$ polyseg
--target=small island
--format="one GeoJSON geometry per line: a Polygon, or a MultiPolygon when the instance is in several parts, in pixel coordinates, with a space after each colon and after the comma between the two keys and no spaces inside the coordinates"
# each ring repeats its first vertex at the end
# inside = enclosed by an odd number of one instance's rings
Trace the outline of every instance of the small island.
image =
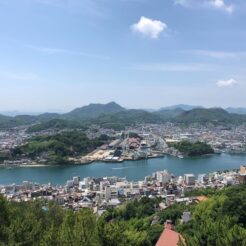
{"type": "Polygon", "coordinates": [[[178,150],[183,156],[188,157],[193,157],[210,154],[214,154],[214,150],[209,144],[202,142],[198,141],[194,143],[187,141],[181,141],[181,142],[169,144],[169,147],[172,147],[178,150]]]}

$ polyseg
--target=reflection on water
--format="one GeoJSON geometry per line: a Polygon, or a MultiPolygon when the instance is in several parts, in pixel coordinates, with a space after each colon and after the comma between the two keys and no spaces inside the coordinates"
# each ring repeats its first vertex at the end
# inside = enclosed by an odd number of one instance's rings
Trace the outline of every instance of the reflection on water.
{"type": "Polygon", "coordinates": [[[111,168],[114,170],[121,170],[126,169],[135,168],[137,167],[120,167],[118,168],[111,168]]]}

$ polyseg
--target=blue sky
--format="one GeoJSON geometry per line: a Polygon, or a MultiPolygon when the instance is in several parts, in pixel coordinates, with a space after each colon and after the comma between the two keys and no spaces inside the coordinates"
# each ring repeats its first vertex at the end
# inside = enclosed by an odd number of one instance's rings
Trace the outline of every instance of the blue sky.
{"type": "Polygon", "coordinates": [[[0,111],[12,110],[39,111],[67,110],[93,102],[105,103],[111,101],[115,101],[126,107],[137,108],[157,108],[163,106],[181,103],[209,106],[246,106],[246,71],[245,67],[246,57],[246,2],[242,0],[108,0],[0,0],[0,86],[1,90],[0,111]]]}

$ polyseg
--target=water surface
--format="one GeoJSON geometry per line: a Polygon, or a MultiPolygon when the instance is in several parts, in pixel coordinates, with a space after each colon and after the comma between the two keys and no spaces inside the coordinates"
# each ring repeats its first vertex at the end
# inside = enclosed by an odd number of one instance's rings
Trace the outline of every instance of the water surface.
{"type": "Polygon", "coordinates": [[[175,175],[182,175],[186,173],[192,173],[196,174],[203,173],[208,173],[213,171],[231,169],[238,169],[241,165],[246,164],[246,155],[234,155],[222,154],[196,158],[190,158],[180,159],[173,157],[167,156],[160,158],[136,161],[129,161],[121,163],[114,163],[94,162],[94,164],[70,166],[58,166],[36,167],[15,167],[10,169],[8,168],[0,168],[0,184],[10,184],[14,183],[18,184],[25,180],[31,181],[44,184],[50,182],[54,184],[63,184],[74,176],[79,176],[83,178],[88,176],[93,177],[114,176],[125,177],[129,180],[143,180],[145,176],[151,175],[153,172],[166,169],[175,175]]]}

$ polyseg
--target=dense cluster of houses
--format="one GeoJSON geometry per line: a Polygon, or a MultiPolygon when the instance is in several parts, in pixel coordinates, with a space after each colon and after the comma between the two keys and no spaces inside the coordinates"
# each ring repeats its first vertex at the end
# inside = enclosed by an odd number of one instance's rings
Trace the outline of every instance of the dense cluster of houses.
{"type": "MultiPolygon", "coordinates": [[[[86,207],[92,208],[94,212],[100,215],[109,207],[113,208],[133,199],[139,199],[144,196],[151,198],[162,197],[163,201],[159,205],[159,209],[163,209],[175,203],[200,201],[203,198],[191,197],[186,197],[184,192],[189,191],[194,189],[211,187],[212,188],[222,188],[228,185],[235,185],[241,183],[246,183],[246,167],[242,165],[239,171],[216,172],[208,174],[201,174],[197,177],[193,174],[187,174],[177,177],[171,174],[166,170],[153,173],[151,176],[147,176],[144,180],[132,182],[126,180],[126,178],[112,177],[106,177],[98,178],[88,177],[81,180],[79,176],[67,181],[65,185],[54,185],[48,184],[42,185],[27,181],[25,181],[21,184],[0,185],[0,191],[8,200],[18,202],[38,199],[42,199],[48,202],[52,201],[65,208],[76,210],[86,207]]],[[[183,219],[186,220],[190,216],[186,214],[183,219]]]]}

